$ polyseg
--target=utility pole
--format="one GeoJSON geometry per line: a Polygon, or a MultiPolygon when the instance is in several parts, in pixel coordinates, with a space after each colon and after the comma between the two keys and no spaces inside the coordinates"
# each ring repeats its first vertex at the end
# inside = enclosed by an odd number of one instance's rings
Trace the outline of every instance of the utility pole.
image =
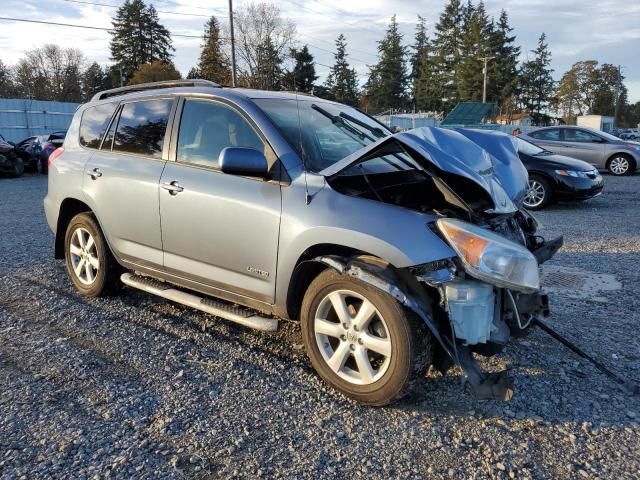
{"type": "Polygon", "coordinates": [[[488,71],[487,70],[487,62],[495,58],[495,56],[490,56],[492,57],[482,57],[478,59],[484,61],[483,73],[484,77],[483,84],[483,90],[482,103],[486,103],[487,78],[488,71]]]}
{"type": "Polygon", "coordinates": [[[230,29],[231,51],[232,73],[232,87],[236,87],[236,69],[235,46],[234,30],[233,19],[233,11],[232,0],[229,0],[229,17],[230,29]]]}

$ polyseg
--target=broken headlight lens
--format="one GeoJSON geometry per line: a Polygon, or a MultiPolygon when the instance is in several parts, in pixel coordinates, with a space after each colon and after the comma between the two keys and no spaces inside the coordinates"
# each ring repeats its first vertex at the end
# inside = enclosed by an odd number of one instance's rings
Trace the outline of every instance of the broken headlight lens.
{"type": "Polygon", "coordinates": [[[500,235],[472,224],[455,219],[443,218],[436,222],[438,228],[458,255],[462,261],[466,272],[473,277],[501,287],[528,292],[534,291],[540,288],[538,263],[532,253],[524,247],[507,239],[500,235]]]}

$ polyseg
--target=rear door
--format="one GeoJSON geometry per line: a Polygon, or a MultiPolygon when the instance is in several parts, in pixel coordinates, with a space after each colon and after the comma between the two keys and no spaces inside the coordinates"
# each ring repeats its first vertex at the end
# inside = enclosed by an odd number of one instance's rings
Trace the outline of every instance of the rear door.
{"type": "Polygon", "coordinates": [[[559,128],[544,128],[546,129],[537,130],[527,134],[528,136],[532,138],[534,143],[542,148],[558,154],[563,154],[563,147],[560,130],[559,128]]]}
{"type": "Polygon", "coordinates": [[[272,304],[275,294],[276,269],[281,207],[280,182],[221,173],[217,157],[224,148],[233,146],[253,148],[264,152],[271,166],[276,160],[271,148],[252,123],[232,105],[218,101],[192,98],[184,100],[179,126],[173,129],[177,132],[174,161],[168,161],[161,178],[160,203],[165,271],[214,288],[238,294],[272,304]]]}
{"type": "Polygon", "coordinates": [[[103,230],[115,254],[126,261],[154,268],[162,268],[162,249],[158,192],[160,179],[168,152],[167,126],[173,111],[175,99],[166,97],[123,102],[102,143],[100,150],[93,155],[85,166],[84,191],[89,198],[103,230]]]}
{"type": "Polygon", "coordinates": [[[562,130],[564,149],[565,147],[565,155],[582,160],[599,167],[603,167],[603,161],[606,141],[597,135],[586,130],[574,128],[563,128],[562,130]]]}

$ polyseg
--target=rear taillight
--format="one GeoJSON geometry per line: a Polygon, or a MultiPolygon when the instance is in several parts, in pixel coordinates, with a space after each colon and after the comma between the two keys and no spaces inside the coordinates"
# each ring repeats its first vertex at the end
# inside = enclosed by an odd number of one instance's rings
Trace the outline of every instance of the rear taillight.
{"type": "Polygon", "coordinates": [[[65,152],[63,147],[60,147],[56,149],[49,155],[48,160],[48,166],[51,166],[54,161],[61,155],[65,152]]]}

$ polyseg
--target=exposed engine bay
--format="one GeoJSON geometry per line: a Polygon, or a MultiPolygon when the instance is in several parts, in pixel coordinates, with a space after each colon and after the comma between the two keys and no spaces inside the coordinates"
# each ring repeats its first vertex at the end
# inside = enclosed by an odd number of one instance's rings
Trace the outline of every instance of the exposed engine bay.
{"type": "Polygon", "coordinates": [[[539,289],[539,265],[550,258],[562,246],[562,237],[549,242],[537,234],[537,222],[527,211],[519,207],[528,176],[507,136],[470,131],[445,132],[440,129],[420,129],[392,136],[353,154],[323,173],[333,189],[343,194],[369,199],[436,216],[437,220],[426,225],[457,252],[456,257],[410,268],[404,273],[385,271],[348,259],[333,259],[333,267],[338,262],[342,271],[357,270],[351,275],[358,275],[390,293],[399,290],[395,295],[424,320],[441,349],[434,364],[444,373],[454,364],[462,368],[478,398],[510,399],[513,391],[512,381],[505,373],[489,374],[481,371],[471,352],[488,356],[499,353],[513,336],[522,336],[536,320],[541,321],[549,315],[548,297],[539,289]],[[454,145],[457,150],[447,150],[447,145],[454,145]]]}

